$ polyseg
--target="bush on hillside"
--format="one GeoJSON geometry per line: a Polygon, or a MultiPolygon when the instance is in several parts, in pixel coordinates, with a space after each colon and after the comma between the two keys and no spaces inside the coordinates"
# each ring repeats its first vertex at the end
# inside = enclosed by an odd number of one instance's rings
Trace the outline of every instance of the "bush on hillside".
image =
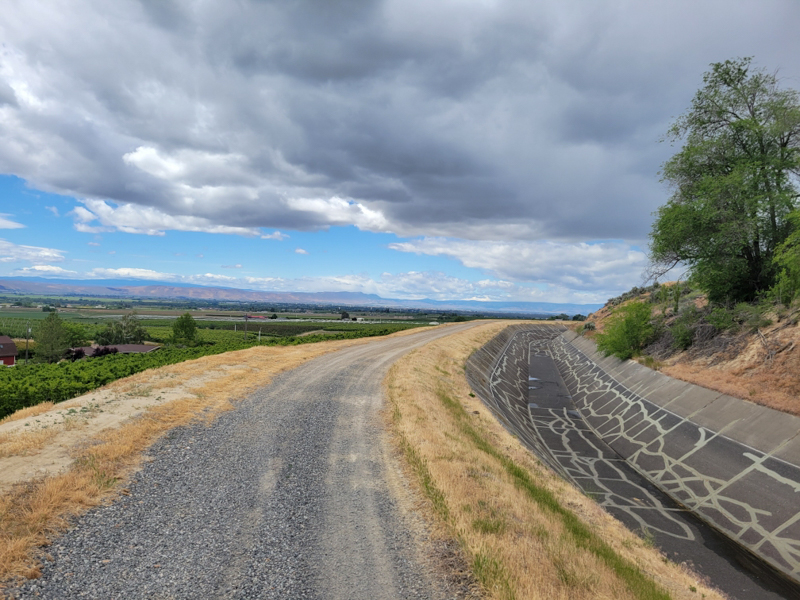
{"type": "Polygon", "coordinates": [[[692,303],[688,308],[681,313],[672,325],[670,329],[672,335],[674,348],[681,350],[686,350],[691,346],[694,340],[696,327],[698,322],[701,318],[701,314],[692,303]]]}
{"type": "Polygon", "coordinates": [[[611,317],[603,333],[596,334],[597,346],[606,356],[614,355],[621,359],[626,360],[639,354],[653,336],[655,329],[651,321],[651,307],[649,303],[641,302],[631,302],[617,309],[611,317]]]}

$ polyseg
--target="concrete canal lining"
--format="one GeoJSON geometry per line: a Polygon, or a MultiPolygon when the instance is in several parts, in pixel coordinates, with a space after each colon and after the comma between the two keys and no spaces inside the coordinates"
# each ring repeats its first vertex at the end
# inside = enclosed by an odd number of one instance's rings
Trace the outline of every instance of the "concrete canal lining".
{"type": "Polygon", "coordinates": [[[510,326],[469,358],[466,369],[471,386],[505,425],[555,471],[597,499],[600,504],[632,528],[654,534],[657,544],[679,561],[688,560],[731,596],[742,598],[796,597],[800,575],[800,424],[798,418],[668,377],[633,362],[604,357],[597,352],[594,343],[559,326],[510,326]],[[743,549],[791,582],[788,587],[764,581],[764,573],[746,574],[753,582],[742,580],[741,555],[732,559],[730,547],[743,549]],[[716,544],[698,519],[734,543],[716,544]]]}

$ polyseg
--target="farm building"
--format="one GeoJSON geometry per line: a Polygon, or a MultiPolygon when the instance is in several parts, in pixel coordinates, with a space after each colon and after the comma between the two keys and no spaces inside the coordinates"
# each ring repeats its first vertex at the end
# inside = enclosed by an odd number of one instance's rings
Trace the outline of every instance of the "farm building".
{"type": "Polygon", "coordinates": [[[0,364],[8,366],[14,366],[17,352],[16,344],[13,341],[9,336],[0,336],[0,364]]]}

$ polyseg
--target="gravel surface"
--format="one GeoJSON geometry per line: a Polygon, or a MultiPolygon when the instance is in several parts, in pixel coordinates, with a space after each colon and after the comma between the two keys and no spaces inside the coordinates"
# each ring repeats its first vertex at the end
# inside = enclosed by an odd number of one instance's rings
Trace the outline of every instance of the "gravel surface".
{"type": "Polygon", "coordinates": [[[284,374],[211,424],[175,429],[150,449],[150,460],[128,485],[130,492],[109,505],[91,510],[76,522],[76,526],[47,549],[52,558],[45,563],[42,577],[8,591],[13,598],[150,598],[280,598],[347,599],[442,598],[455,596],[423,557],[424,532],[417,517],[404,508],[402,482],[387,445],[378,414],[382,403],[381,382],[390,364],[408,349],[469,326],[462,326],[372,342],[322,357],[284,374]]]}

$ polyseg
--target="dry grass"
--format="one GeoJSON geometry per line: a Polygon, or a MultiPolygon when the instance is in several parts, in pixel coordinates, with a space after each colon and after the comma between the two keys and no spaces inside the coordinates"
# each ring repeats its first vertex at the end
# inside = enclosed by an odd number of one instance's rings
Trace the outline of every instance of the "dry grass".
{"type": "Polygon", "coordinates": [[[672,377],[785,412],[800,416],[800,325],[789,320],[779,321],[776,316],[774,324],[760,329],[764,340],[756,334],[741,334],[739,343],[733,344],[735,351],[710,352],[693,348],[667,360],[661,370],[672,377]],[[775,354],[771,359],[767,347],[775,354]]]}
{"type": "Polygon", "coordinates": [[[708,367],[701,361],[678,360],[660,370],[667,375],[726,394],[754,402],[781,411],[800,416],[800,347],[796,346],[792,351],[780,354],[772,361],[767,361],[763,357],[755,358],[745,364],[736,364],[731,361],[708,367]]]}
{"type": "MultiPolygon", "coordinates": [[[[234,408],[234,402],[261,386],[267,385],[276,374],[296,367],[308,360],[344,347],[368,343],[369,339],[335,341],[288,347],[259,347],[206,357],[140,373],[111,384],[101,391],[116,397],[129,396],[132,401],[147,400],[167,390],[181,386],[192,392],[166,403],[153,405],[134,418],[125,420],[96,434],[83,436],[72,449],[73,462],[65,472],[16,486],[0,497],[0,582],[17,577],[35,577],[39,575],[38,550],[68,526],[70,519],[99,503],[111,500],[121,489],[129,473],[140,463],[143,452],[169,429],[200,420],[211,422],[220,412],[234,408]]],[[[18,432],[0,443],[8,443],[3,452],[15,453],[33,451],[48,443],[48,429],[37,432],[18,432]]],[[[10,416],[7,421],[22,419],[80,404],[79,398],[63,404],[33,407],[10,416]]],[[[75,419],[74,427],[81,427],[91,416],[85,415],[75,419]]],[[[411,335],[414,331],[404,331],[392,335],[411,335]]]]}
{"type": "Polygon", "coordinates": [[[472,393],[462,373],[467,356],[506,325],[495,323],[432,343],[402,358],[391,370],[386,381],[389,403],[386,417],[412,474],[442,535],[456,538],[470,561],[473,571],[489,598],[567,600],[654,598],[719,598],[723,597],[702,584],[695,574],[666,560],[662,555],[624,527],[578,491],[545,469],[515,438],[506,432],[472,393]]]}
{"type": "Polygon", "coordinates": [[[44,402],[37,405],[21,409],[7,416],[0,420],[0,424],[36,416],[52,410],[55,406],[53,402],[44,402]]]}
{"type": "Polygon", "coordinates": [[[28,454],[43,447],[57,435],[58,431],[52,428],[38,429],[17,434],[10,434],[8,433],[0,434],[0,458],[24,455],[28,454]]]}

